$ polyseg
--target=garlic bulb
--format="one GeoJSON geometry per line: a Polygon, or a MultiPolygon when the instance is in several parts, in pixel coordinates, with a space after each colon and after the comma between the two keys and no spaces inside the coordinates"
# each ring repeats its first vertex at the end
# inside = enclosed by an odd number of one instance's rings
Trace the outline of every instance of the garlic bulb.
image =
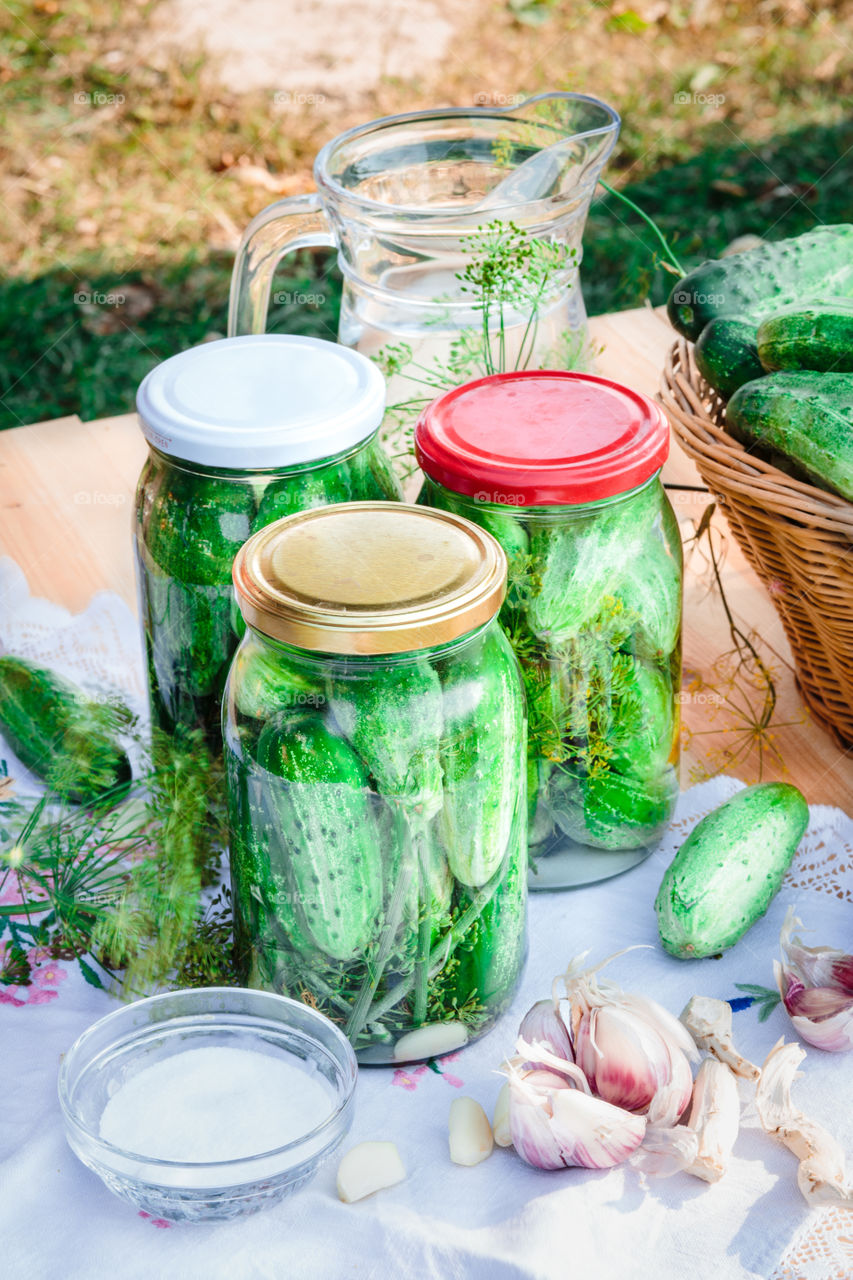
{"type": "Polygon", "coordinates": [[[693,996],[681,1014],[681,1020],[693,1037],[698,1047],[731,1069],[734,1074],[750,1081],[758,1080],[760,1069],[741,1055],[734,1046],[732,1035],[732,1008],[728,1002],[709,997],[693,996]]]}
{"type": "Polygon", "coordinates": [[[791,1085],[798,1075],[797,1068],[806,1055],[801,1046],[780,1039],[765,1060],[756,1092],[756,1107],[763,1128],[782,1142],[799,1160],[797,1181],[804,1198],[812,1205],[830,1203],[848,1206],[853,1205],[853,1190],[847,1181],[844,1154],[839,1144],[831,1134],[796,1108],[790,1096],[791,1085]]]}
{"type": "Polygon", "coordinates": [[[774,962],[774,972],[781,997],[795,1029],[802,1039],[814,1046],[829,1052],[843,1051],[853,1047],[853,956],[829,947],[807,947],[792,933],[796,926],[802,927],[802,923],[789,907],[780,935],[782,962],[774,962]]]}
{"type": "Polygon", "coordinates": [[[628,1112],[573,1086],[568,1079],[555,1072],[539,1070],[527,1073],[514,1069],[509,1077],[510,1099],[510,1128],[513,1145],[523,1160],[537,1168],[552,1169],[577,1166],[593,1169],[608,1168],[625,1160],[642,1142],[646,1127],[645,1118],[628,1112]]]}
{"type": "Polygon", "coordinates": [[[543,1168],[560,1168],[572,1163],[598,1169],[623,1161],[637,1151],[649,1132],[654,1131],[662,1158],[646,1162],[659,1166],[685,1167],[696,1157],[697,1137],[683,1127],[676,1135],[665,1136],[689,1105],[693,1087],[691,1062],[699,1057],[695,1042],[681,1022],[649,998],[627,994],[611,981],[596,979],[597,969],[581,969],[582,957],[555,981],[551,1000],[538,1001],[523,1018],[517,1045],[517,1056],[509,1065],[509,1127],[513,1145],[527,1162],[543,1168]]]}

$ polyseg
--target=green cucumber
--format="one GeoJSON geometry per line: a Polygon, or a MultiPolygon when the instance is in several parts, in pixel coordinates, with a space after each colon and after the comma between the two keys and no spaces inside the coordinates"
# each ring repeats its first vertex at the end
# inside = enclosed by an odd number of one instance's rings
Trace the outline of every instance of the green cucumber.
{"type": "Polygon", "coordinates": [[[273,718],[263,727],[256,746],[257,764],[287,784],[270,789],[275,798],[278,832],[294,882],[295,902],[317,947],[336,960],[349,960],[365,951],[381,920],[383,879],[380,843],[367,771],[347,743],[333,735],[319,719],[294,724],[286,712],[283,718],[273,718]]]}
{"type": "Polygon", "coordinates": [[[622,605],[631,628],[631,644],[637,656],[665,663],[676,649],[681,626],[682,570],[681,544],[675,515],[668,511],[663,515],[667,526],[668,538],[645,539],[641,547],[623,566],[623,576],[615,588],[614,596],[622,605]]]}
{"type": "Polygon", "coordinates": [[[756,325],[751,321],[728,317],[718,317],[707,324],[697,339],[694,349],[695,362],[703,378],[721,395],[727,398],[743,384],[763,375],[764,371],[756,341],[756,325]]]}
{"type": "Polygon", "coordinates": [[[781,885],[809,821],[808,804],[795,786],[783,783],[767,783],[745,788],[701,820],[681,846],[665,874],[654,904],[663,948],[678,958],[696,958],[715,955],[734,945],[765,912],[781,885]]]}
{"type": "Polygon", "coordinates": [[[442,806],[442,778],[439,750],[443,718],[441,686],[437,674],[425,659],[398,663],[377,670],[374,662],[365,672],[363,679],[348,678],[330,681],[329,703],[336,722],[377,783],[377,789],[388,800],[400,802],[412,816],[423,822],[429,821],[442,806]]]}
{"type": "Polygon", "coordinates": [[[613,735],[614,753],[610,763],[616,771],[651,783],[665,771],[667,763],[673,751],[678,725],[671,679],[667,669],[641,662],[634,662],[633,685],[639,714],[634,725],[626,732],[619,732],[623,723],[618,711],[613,735]]]}
{"type": "Polygon", "coordinates": [[[598,613],[603,597],[613,595],[624,574],[625,563],[644,546],[648,539],[649,527],[657,515],[659,501],[656,484],[652,483],[589,517],[579,517],[571,522],[561,519],[539,525],[531,534],[530,555],[540,568],[527,605],[527,622],[534,635],[555,651],[576,638],[598,613]]]}
{"type": "Polygon", "coordinates": [[[389,462],[378,446],[371,444],[366,447],[362,445],[351,455],[269,481],[264,487],[251,528],[253,533],[276,520],[304,510],[357,500],[399,500],[402,496],[389,462]]]}
{"type": "Polygon", "coordinates": [[[249,482],[227,481],[175,468],[163,471],[156,491],[143,505],[140,514],[147,559],[153,571],[175,579],[184,584],[211,587],[230,587],[232,563],[237,552],[250,535],[254,500],[253,490],[249,482]]]}
{"type": "Polygon", "coordinates": [[[853,301],[841,298],[796,305],[778,312],[764,320],[758,328],[757,346],[761,364],[765,370],[810,370],[826,372],[853,372],[853,301]]]}
{"type": "Polygon", "coordinates": [[[439,754],[444,777],[444,802],[436,821],[452,875],[462,884],[476,889],[487,883],[504,859],[517,814],[519,793],[524,794],[527,765],[520,743],[525,739],[522,689],[509,643],[503,633],[491,628],[464,664],[460,661],[449,666],[449,677],[444,684],[444,730],[439,754]],[[484,681],[483,670],[495,671],[493,680],[484,681]]]}
{"type": "Polygon", "coordinates": [[[667,304],[668,315],[674,329],[694,342],[709,322],[723,316],[758,322],[782,308],[809,298],[824,296],[853,297],[853,224],[818,227],[795,238],[774,242],[740,253],[704,262],[685,276],[674,286],[667,304]]]}
{"type": "MultiPolygon", "coordinates": [[[[499,885],[480,913],[475,925],[464,935],[454,954],[458,964],[452,976],[458,1002],[462,1004],[474,997],[492,1013],[503,1012],[512,997],[525,958],[527,910],[527,840],[521,807],[516,803],[515,817],[507,850],[504,869],[499,885]]],[[[459,896],[459,913],[463,913],[472,901],[475,890],[463,890],[459,896]]]]}
{"type": "Polygon", "coordinates": [[[269,481],[265,488],[251,526],[253,533],[273,522],[304,510],[350,501],[352,497],[352,487],[345,469],[340,468],[320,467],[315,469],[269,481]]]}
{"type": "Polygon", "coordinates": [[[811,371],[794,371],[769,374],[741,387],[727,404],[726,425],[734,436],[749,446],[757,445],[779,452],[819,485],[853,501],[853,375],[845,373],[819,373],[811,371]]]}
{"type": "Polygon", "coordinates": [[[305,663],[292,662],[285,652],[276,650],[267,642],[261,643],[255,641],[241,645],[234,656],[230,685],[236,692],[236,709],[241,714],[264,722],[272,714],[289,711],[294,718],[313,709],[322,708],[327,700],[321,679],[313,679],[305,663]]]}
{"type": "Polygon", "coordinates": [[[74,683],[25,659],[6,655],[0,658],[0,731],[25,766],[74,803],[91,804],[108,792],[118,795],[127,791],[131,781],[131,764],[116,738],[116,714],[112,708],[93,701],[74,683]]]}
{"type": "Polygon", "coordinates": [[[219,748],[220,702],[230,662],[238,637],[234,630],[231,570],[234,557],[249,535],[255,496],[249,482],[225,481],[176,468],[162,469],[157,477],[150,462],[139,484],[136,549],[139,571],[140,610],[145,626],[151,709],[155,723],[170,733],[199,724],[204,727],[217,752],[219,748]]]}

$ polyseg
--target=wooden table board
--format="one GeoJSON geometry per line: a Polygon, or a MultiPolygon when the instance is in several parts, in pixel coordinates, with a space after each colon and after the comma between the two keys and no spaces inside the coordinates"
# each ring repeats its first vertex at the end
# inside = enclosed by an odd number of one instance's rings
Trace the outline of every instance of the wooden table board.
{"type": "MultiPolygon", "coordinates": [[[[31,591],[77,611],[84,609],[95,591],[107,589],[118,593],[135,611],[136,599],[131,540],[133,493],[147,450],[133,414],[84,423],[75,416],[0,432],[0,554],[11,556],[25,572],[31,591]]],[[[727,597],[740,625],[762,637],[774,660],[779,698],[775,744],[785,765],[765,758],[765,777],[785,777],[798,783],[812,803],[831,803],[853,811],[853,757],[836,746],[828,734],[809,719],[795,687],[791,654],[772,602],[718,516],[717,524],[727,534],[724,579],[727,597]]],[[[704,770],[719,767],[719,753],[740,743],[744,732],[726,704],[715,665],[732,646],[718,594],[710,589],[706,564],[698,550],[688,554],[685,593],[683,720],[688,732],[682,764],[682,786],[704,770]]],[[[665,355],[674,337],[660,310],[640,309],[595,318],[590,325],[592,336],[604,346],[597,371],[652,395],[657,390],[665,355]]],[[[686,542],[710,500],[706,493],[673,489],[671,495],[686,542]]],[[[670,485],[702,486],[695,467],[674,442],[663,476],[670,485]]],[[[725,771],[753,782],[758,776],[756,751],[726,764],[725,771]]]]}

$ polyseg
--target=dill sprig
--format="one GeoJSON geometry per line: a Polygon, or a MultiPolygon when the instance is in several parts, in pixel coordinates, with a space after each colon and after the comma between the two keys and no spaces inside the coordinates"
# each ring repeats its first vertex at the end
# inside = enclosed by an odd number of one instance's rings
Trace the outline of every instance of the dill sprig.
{"type": "Polygon", "coordinates": [[[100,987],[107,977],[131,997],[164,985],[194,985],[235,980],[231,966],[230,911],[222,894],[215,906],[206,905],[204,892],[218,880],[226,840],[222,769],[212,759],[198,730],[175,739],[156,731],[144,773],[130,799],[124,787],[101,797],[97,806],[88,809],[70,803],[66,793],[49,788],[37,801],[28,803],[0,793],[0,895],[13,886],[22,901],[0,905],[0,938],[7,937],[2,983],[29,981],[28,950],[38,946],[57,958],[77,959],[85,979],[100,987]]]}
{"type": "MultiPolygon", "coordinates": [[[[386,344],[374,358],[387,379],[402,376],[410,388],[409,396],[388,406],[383,434],[393,443],[393,456],[404,475],[413,472],[412,439],[415,420],[422,409],[443,391],[484,375],[529,367],[536,350],[542,307],[556,296],[577,263],[577,250],[561,243],[530,237],[514,223],[496,219],[461,240],[462,251],[469,259],[463,269],[456,273],[460,293],[467,296],[472,311],[479,314],[479,325],[457,330],[444,357],[435,356],[430,364],[417,360],[409,343],[386,344]],[[510,326],[522,337],[511,357],[508,330],[510,326]]],[[[537,368],[573,368],[590,366],[596,351],[585,334],[566,329],[556,337],[553,349],[536,353],[537,368]]]]}

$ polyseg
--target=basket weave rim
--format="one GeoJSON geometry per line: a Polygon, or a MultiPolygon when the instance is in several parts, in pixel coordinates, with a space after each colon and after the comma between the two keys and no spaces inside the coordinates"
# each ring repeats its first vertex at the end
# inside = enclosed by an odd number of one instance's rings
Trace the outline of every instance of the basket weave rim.
{"type": "Polygon", "coordinates": [[[773,465],[753,455],[724,429],[725,402],[704,379],[696,367],[691,344],[681,336],[674,343],[665,360],[658,399],[668,414],[681,445],[690,456],[700,460],[723,490],[734,488],[753,500],[760,499],[770,516],[775,514],[835,533],[847,540],[853,539],[853,503],[815,485],[795,479],[773,465]]]}

